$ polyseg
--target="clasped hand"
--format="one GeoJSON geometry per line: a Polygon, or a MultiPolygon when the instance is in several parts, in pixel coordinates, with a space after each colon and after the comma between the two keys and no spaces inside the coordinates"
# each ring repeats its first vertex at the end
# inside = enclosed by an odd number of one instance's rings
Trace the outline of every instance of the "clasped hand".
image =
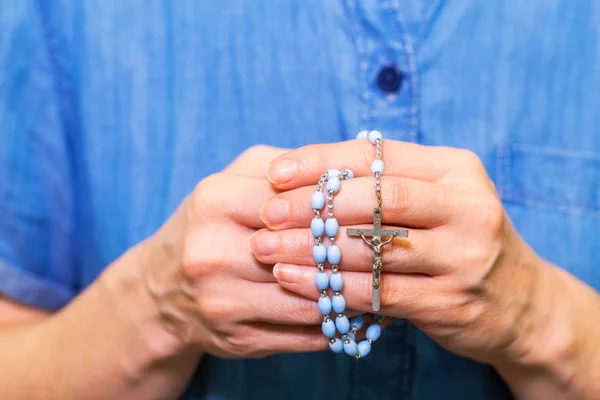
{"type": "MultiPolygon", "coordinates": [[[[316,270],[312,256],[313,238],[309,229],[313,213],[309,201],[321,174],[329,168],[352,168],[356,178],[346,181],[336,197],[335,214],[342,228],[337,240],[343,254],[339,266],[345,277],[344,293],[351,316],[371,311],[372,248],[345,234],[345,227],[370,228],[375,202],[374,179],[369,169],[375,150],[367,140],[308,146],[293,151],[257,146],[246,151],[228,168],[203,180],[164,226],[151,238],[147,269],[164,319],[177,322],[172,327],[175,333],[186,332],[185,342],[199,351],[226,357],[260,357],[275,353],[325,350],[329,344],[320,331],[321,316],[316,303],[319,294],[314,281],[316,270]],[[182,306],[173,300],[173,287],[188,287],[182,306]]],[[[573,334],[568,310],[582,304],[597,303],[594,291],[538,257],[516,233],[478,157],[465,150],[425,146],[388,140],[384,142],[385,167],[382,180],[383,228],[410,228],[409,239],[396,238],[384,248],[381,294],[381,314],[408,319],[433,339],[452,352],[497,366],[511,359],[540,365],[558,353],[570,354],[573,334]],[[570,299],[571,307],[553,308],[560,302],[552,292],[577,292],[580,300],[570,299]],[[549,284],[560,274],[559,285],[549,284]]]]}
{"type": "MultiPolygon", "coordinates": [[[[387,140],[384,144],[385,166],[381,184],[384,229],[410,227],[409,239],[396,238],[384,250],[381,295],[381,314],[408,319],[448,350],[484,362],[492,363],[509,355],[514,358],[525,356],[530,350],[528,331],[532,328],[529,312],[534,297],[538,294],[542,261],[520,238],[506,215],[493,185],[477,156],[468,151],[450,148],[430,147],[387,140]]],[[[314,301],[320,296],[314,282],[316,270],[312,256],[313,239],[309,228],[313,213],[309,200],[320,175],[329,168],[351,168],[357,177],[344,183],[335,203],[336,218],[343,227],[368,228],[373,222],[373,207],[377,204],[370,165],[374,157],[374,148],[367,140],[309,146],[282,155],[270,164],[267,177],[279,193],[268,201],[261,210],[261,217],[267,228],[252,236],[252,251],[260,262],[275,265],[274,274],[281,285],[290,291],[314,301]]],[[[371,275],[373,250],[359,239],[347,237],[343,228],[337,240],[343,255],[339,266],[345,278],[344,296],[350,309],[368,313],[371,309],[371,275]]]]}

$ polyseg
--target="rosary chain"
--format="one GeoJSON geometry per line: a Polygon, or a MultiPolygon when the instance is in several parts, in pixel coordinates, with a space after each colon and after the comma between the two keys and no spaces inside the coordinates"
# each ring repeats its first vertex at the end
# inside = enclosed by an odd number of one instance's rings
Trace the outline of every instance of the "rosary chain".
{"type": "MultiPolygon", "coordinates": [[[[377,208],[381,209],[382,205],[381,184],[381,173],[376,171],[375,176],[376,180],[375,184],[375,188],[377,200],[377,208]]],[[[383,151],[382,147],[383,147],[381,139],[377,139],[375,145],[376,143],[376,158],[380,160],[382,159],[382,151],[383,151]]]]}
{"type": "Polygon", "coordinates": [[[329,218],[333,218],[333,202],[334,192],[333,190],[329,190],[327,194],[327,198],[328,216],[329,218]]]}

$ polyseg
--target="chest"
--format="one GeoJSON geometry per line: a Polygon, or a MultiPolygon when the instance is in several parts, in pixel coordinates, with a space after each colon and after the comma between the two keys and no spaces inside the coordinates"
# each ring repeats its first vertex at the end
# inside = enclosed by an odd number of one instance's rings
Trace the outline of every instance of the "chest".
{"type": "Polygon", "coordinates": [[[61,15],[68,83],[76,87],[76,109],[80,121],[77,147],[87,178],[80,191],[92,210],[86,215],[90,248],[96,249],[88,263],[97,266],[87,281],[131,245],[151,234],[204,176],[220,170],[251,144],[264,144],[293,148],[307,144],[351,139],[359,129],[379,129],[392,139],[467,148],[479,153],[520,233],[544,256],[599,288],[600,275],[593,262],[600,257],[593,238],[600,234],[600,117],[596,110],[600,102],[598,70],[600,43],[593,23],[600,14],[600,5],[588,1],[572,5],[539,1],[496,3],[438,1],[381,3],[373,1],[329,2],[245,2],[233,0],[224,3],[151,1],[143,4],[111,2],[81,4],[61,15]],[[391,91],[377,82],[383,70],[392,65],[400,72],[398,89],[391,91]],[[87,17],[85,28],[76,22],[82,15],[87,17]]]}

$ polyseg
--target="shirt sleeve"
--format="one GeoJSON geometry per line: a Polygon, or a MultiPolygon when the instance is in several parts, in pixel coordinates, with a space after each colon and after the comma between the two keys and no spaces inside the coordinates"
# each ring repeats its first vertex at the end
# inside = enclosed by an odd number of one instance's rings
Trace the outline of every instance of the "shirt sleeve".
{"type": "Polygon", "coordinates": [[[59,309],[73,298],[76,285],[73,194],[72,164],[65,126],[66,122],[61,104],[60,84],[55,74],[56,64],[52,46],[39,11],[32,0],[12,1],[10,6],[0,6],[0,95],[0,295],[30,306],[51,311],[59,309]]]}

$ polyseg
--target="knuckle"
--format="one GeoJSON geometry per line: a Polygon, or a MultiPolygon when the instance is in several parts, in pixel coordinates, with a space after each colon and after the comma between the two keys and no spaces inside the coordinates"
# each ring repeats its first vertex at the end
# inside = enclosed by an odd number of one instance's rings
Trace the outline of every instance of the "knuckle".
{"type": "Polygon", "coordinates": [[[251,353],[250,349],[254,347],[249,344],[246,335],[234,334],[222,336],[221,343],[221,348],[229,354],[234,356],[241,357],[248,357],[251,353]]]}
{"type": "Polygon", "coordinates": [[[221,297],[213,296],[202,296],[197,299],[197,309],[202,318],[206,321],[213,327],[217,327],[225,325],[230,322],[234,313],[235,309],[232,305],[231,302],[221,297]]]}
{"type": "Polygon", "coordinates": [[[392,182],[388,182],[384,183],[388,190],[382,191],[382,198],[384,203],[388,205],[388,207],[395,211],[399,213],[403,213],[407,211],[410,207],[411,198],[408,189],[406,185],[405,180],[400,178],[401,179],[396,179],[392,182]]]}
{"type": "Polygon", "coordinates": [[[244,157],[255,158],[261,157],[263,155],[268,152],[271,148],[272,147],[262,144],[257,144],[259,145],[254,145],[248,148],[243,154],[244,157]]]}
{"type": "Polygon", "coordinates": [[[328,339],[326,339],[323,335],[319,333],[314,333],[316,334],[309,335],[306,339],[308,350],[313,350],[315,351],[324,350],[328,348],[328,339]]]}
{"type": "Polygon", "coordinates": [[[217,210],[221,208],[223,199],[217,195],[221,192],[215,189],[223,180],[222,174],[216,173],[207,177],[197,184],[192,193],[188,217],[193,220],[201,216],[211,215],[211,211],[217,210]]]}
{"type": "MultiPolygon", "coordinates": [[[[315,302],[303,297],[298,299],[298,303],[295,309],[299,317],[299,320],[307,324],[317,324],[322,321],[322,317],[315,302]]],[[[291,309],[290,312],[294,312],[291,309]]]]}
{"type": "Polygon", "coordinates": [[[211,229],[207,229],[189,234],[183,239],[183,246],[180,264],[183,274],[190,278],[197,278],[211,271],[217,271],[225,267],[230,267],[232,263],[230,256],[232,255],[220,251],[216,248],[205,245],[213,240],[214,234],[211,229]]]}
{"type": "Polygon", "coordinates": [[[290,254],[297,254],[301,250],[304,254],[310,252],[312,255],[312,249],[315,242],[310,230],[305,229],[292,230],[285,232],[279,232],[275,231],[272,233],[278,234],[280,239],[281,247],[280,251],[290,254]]]}
{"type": "Polygon", "coordinates": [[[296,301],[286,302],[284,307],[277,307],[277,317],[286,321],[292,321],[303,324],[318,324],[323,320],[318,310],[317,304],[315,302],[303,297],[297,296],[296,301]]]}
{"type": "Polygon", "coordinates": [[[398,305],[400,293],[394,285],[390,284],[390,280],[388,278],[387,283],[382,284],[380,287],[380,301],[382,307],[391,308],[395,307],[398,305]]]}
{"type": "Polygon", "coordinates": [[[474,152],[470,150],[466,149],[459,149],[459,156],[465,165],[471,167],[483,167],[483,165],[478,155],[474,152]]]}
{"type": "Polygon", "coordinates": [[[485,200],[477,202],[472,208],[475,221],[472,221],[479,227],[481,231],[486,232],[492,237],[498,237],[503,231],[506,224],[506,221],[504,209],[501,203],[496,199],[485,200]]]}
{"type": "Polygon", "coordinates": [[[392,307],[396,304],[397,300],[397,296],[398,294],[396,290],[391,285],[387,284],[380,285],[380,301],[382,307],[392,307]]]}
{"type": "Polygon", "coordinates": [[[293,247],[296,249],[302,249],[303,253],[309,255],[308,261],[312,262],[313,260],[312,255],[312,251],[315,244],[315,239],[310,230],[306,230],[306,233],[299,238],[299,242],[297,247],[293,247]]]}

